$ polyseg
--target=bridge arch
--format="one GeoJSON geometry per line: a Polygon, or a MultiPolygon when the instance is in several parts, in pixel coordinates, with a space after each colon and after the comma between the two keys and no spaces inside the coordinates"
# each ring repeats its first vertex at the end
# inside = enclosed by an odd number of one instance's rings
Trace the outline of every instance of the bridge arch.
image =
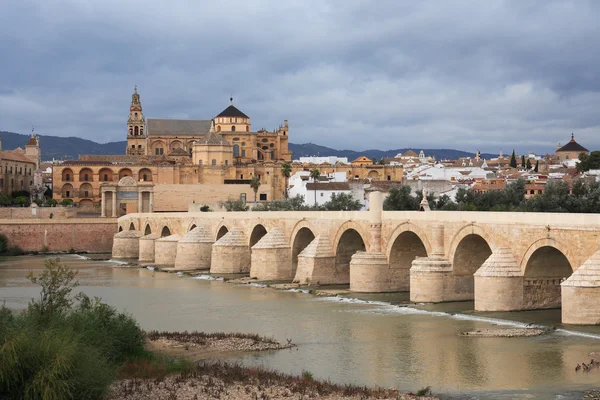
{"type": "Polygon", "coordinates": [[[135,226],[134,222],[131,222],[129,228],[130,232],[131,231],[135,230],[135,226]]]}
{"type": "Polygon", "coordinates": [[[469,224],[459,229],[453,237],[450,243],[450,247],[448,249],[448,258],[451,262],[454,259],[457,248],[461,241],[467,236],[472,235],[476,235],[480,237],[485,241],[492,251],[497,247],[492,239],[493,235],[489,234],[484,228],[479,225],[473,224],[469,224]]]}
{"type": "Polygon", "coordinates": [[[346,230],[351,229],[355,230],[360,236],[366,248],[368,248],[370,244],[370,233],[368,229],[368,223],[366,228],[361,224],[354,221],[349,220],[344,222],[343,222],[337,230],[336,233],[331,242],[334,250],[337,255],[337,248],[339,243],[342,236],[346,230]]]}
{"type": "Polygon", "coordinates": [[[171,231],[169,227],[166,225],[162,227],[161,234],[161,238],[163,238],[171,235],[171,231]]]}
{"type": "Polygon", "coordinates": [[[148,223],[147,222],[145,227],[144,234],[144,235],[148,235],[152,233],[152,229],[150,224],[148,223]]]}
{"type": "Polygon", "coordinates": [[[357,229],[360,227],[350,221],[344,224],[336,236],[336,241],[334,244],[335,260],[334,281],[340,283],[349,283],[350,279],[350,262],[353,255],[359,251],[366,251],[367,247],[366,236],[357,229]]]}
{"type": "Polygon", "coordinates": [[[521,265],[524,277],[523,282],[523,293],[524,309],[530,309],[560,308],[561,304],[561,290],[560,283],[571,275],[576,268],[571,258],[567,247],[554,239],[545,238],[538,240],[531,245],[524,256],[521,265]]]}
{"type": "Polygon", "coordinates": [[[312,228],[308,226],[310,224],[306,223],[299,227],[292,235],[291,240],[292,262],[292,275],[295,275],[297,270],[298,264],[298,256],[316,237],[312,228]]]}
{"type": "Polygon", "coordinates": [[[217,227],[215,231],[215,242],[217,241],[230,231],[229,230],[229,229],[224,222],[225,221],[221,221],[221,222],[217,227]]]}
{"type": "Polygon", "coordinates": [[[262,239],[267,233],[267,231],[264,225],[260,223],[254,225],[249,236],[249,246],[251,252],[252,247],[262,239]]]}
{"type": "Polygon", "coordinates": [[[417,228],[409,223],[404,223],[395,230],[388,245],[387,256],[389,264],[390,273],[389,277],[395,290],[402,291],[408,291],[410,287],[410,269],[412,265],[412,261],[418,257],[426,257],[430,252],[429,244],[425,235],[417,228]]]}

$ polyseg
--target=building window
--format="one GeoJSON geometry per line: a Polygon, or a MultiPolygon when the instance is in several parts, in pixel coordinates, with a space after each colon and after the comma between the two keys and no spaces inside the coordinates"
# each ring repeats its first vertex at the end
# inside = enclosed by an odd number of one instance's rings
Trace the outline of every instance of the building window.
{"type": "Polygon", "coordinates": [[[325,195],[322,193],[320,193],[320,197],[323,197],[325,195]]]}
{"type": "Polygon", "coordinates": [[[132,145],[131,148],[134,149],[135,147],[135,145],[132,145]]]}
{"type": "Polygon", "coordinates": [[[246,132],[249,132],[249,126],[246,126],[246,132]]]}
{"type": "Polygon", "coordinates": [[[70,175],[68,172],[65,176],[65,181],[70,181],[71,179],[70,180],[70,175]]]}
{"type": "Polygon", "coordinates": [[[246,157],[246,150],[242,149],[242,157],[246,157]]]}
{"type": "Polygon", "coordinates": [[[103,179],[104,181],[108,181],[108,174],[104,174],[103,179]]]}
{"type": "Polygon", "coordinates": [[[235,126],[231,126],[231,131],[235,131],[235,126]]]}
{"type": "Polygon", "coordinates": [[[133,134],[133,128],[130,128],[129,131],[129,135],[132,136],[133,134]]]}
{"type": "Polygon", "coordinates": [[[138,129],[140,129],[136,126],[134,129],[134,135],[137,136],[139,132],[138,129]]]}
{"type": "Polygon", "coordinates": [[[262,201],[266,201],[267,199],[267,194],[265,193],[261,193],[259,196],[259,200],[262,201]]]}
{"type": "Polygon", "coordinates": [[[238,141],[241,139],[237,138],[233,138],[232,141],[238,141]]]}
{"type": "Polygon", "coordinates": [[[141,149],[142,147],[142,145],[138,145],[138,149],[141,149]]]}
{"type": "Polygon", "coordinates": [[[140,135],[144,136],[143,135],[143,127],[140,127],[140,135]]]}
{"type": "Polygon", "coordinates": [[[233,155],[234,157],[238,157],[239,155],[240,150],[239,145],[235,144],[233,147],[233,155]]]}
{"type": "Polygon", "coordinates": [[[263,143],[267,143],[268,141],[268,139],[267,138],[263,138],[262,141],[263,143]]]}
{"type": "Polygon", "coordinates": [[[147,174],[143,174],[143,181],[147,181],[147,174]]]}
{"type": "Polygon", "coordinates": [[[164,153],[164,149],[161,147],[159,147],[155,149],[155,155],[163,155],[164,153]]]}
{"type": "Polygon", "coordinates": [[[203,165],[203,161],[201,160],[199,160],[199,166],[202,166],[203,165]]]}
{"type": "Polygon", "coordinates": [[[228,166],[228,160],[225,160],[225,166],[228,166]]]}
{"type": "Polygon", "coordinates": [[[66,193],[66,198],[70,198],[71,196],[70,195],[70,191],[67,190],[66,193]]]}
{"type": "Polygon", "coordinates": [[[241,142],[243,143],[241,144],[243,147],[247,145],[246,144],[245,142],[241,142]]]}
{"type": "Polygon", "coordinates": [[[218,165],[217,164],[217,160],[216,159],[212,159],[211,165],[214,166],[218,165]]]}
{"type": "Polygon", "coordinates": [[[271,148],[275,147],[274,146],[274,143],[270,143],[269,146],[271,148]]]}
{"type": "Polygon", "coordinates": [[[240,179],[243,180],[244,179],[244,175],[242,174],[240,174],[240,179]]]}
{"type": "Polygon", "coordinates": [[[138,118],[138,113],[136,113],[134,114],[136,121],[138,118]]]}
{"type": "Polygon", "coordinates": [[[388,175],[387,178],[388,181],[391,181],[391,175],[388,175]]]}
{"type": "Polygon", "coordinates": [[[89,181],[88,174],[84,174],[84,181],[89,181]]]}
{"type": "Polygon", "coordinates": [[[88,190],[85,190],[84,193],[84,197],[87,197],[85,198],[89,197],[89,193],[88,190]]]}

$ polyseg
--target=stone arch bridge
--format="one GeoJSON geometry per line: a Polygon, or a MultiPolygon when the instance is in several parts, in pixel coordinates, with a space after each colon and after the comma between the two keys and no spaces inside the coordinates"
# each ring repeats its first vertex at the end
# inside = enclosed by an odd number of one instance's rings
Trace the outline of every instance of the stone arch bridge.
{"type": "Polygon", "coordinates": [[[562,323],[579,324],[600,324],[600,215],[584,214],[431,211],[427,212],[399,211],[382,211],[382,195],[374,192],[370,202],[372,210],[357,212],[228,212],[152,213],[129,214],[118,219],[119,231],[114,237],[113,258],[133,259],[175,270],[208,270],[216,274],[242,273],[258,279],[296,282],[304,284],[349,284],[352,291],[361,292],[409,291],[413,302],[475,301],[475,309],[481,311],[506,311],[562,307],[562,323]]]}

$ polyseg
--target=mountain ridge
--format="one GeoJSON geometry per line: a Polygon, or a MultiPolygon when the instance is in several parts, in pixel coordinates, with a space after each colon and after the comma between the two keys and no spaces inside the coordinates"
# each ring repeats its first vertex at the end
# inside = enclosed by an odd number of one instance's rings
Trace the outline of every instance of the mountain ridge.
{"type": "MultiPolygon", "coordinates": [[[[108,142],[103,144],[77,137],[64,137],[45,135],[39,135],[42,149],[42,158],[47,161],[55,160],[77,159],[80,154],[105,154],[109,155],[120,154],[125,154],[127,141],[108,142]]],[[[328,156],[347,157],[349,161],[364,155],[369,158],[393,157],[397,154],[406,152],[412,148],[384,150],[372,149],[361,151],[346,149],[338,150],[312,143],[299,144],[289,143],[289,148],[292,152],[294,159],[310,156],[328,156]]],[[[0,131],[0,137],[2,141],[2,149],[12,150],[18,147],[23,148],[29,139],[29,135],[5,131],[0,131]]],[[[435,156],[437,160],[448,159],[455,159],[461,157],[474,157],[475,153],[452,149],[422,149],[426,156],[435,156]]],[[[487,159],[498,156],[490,154],[482,154],[481,156],[487,159]]],[[[417,148],[411,149],[418,153],[421,149],[417,148]]]]}

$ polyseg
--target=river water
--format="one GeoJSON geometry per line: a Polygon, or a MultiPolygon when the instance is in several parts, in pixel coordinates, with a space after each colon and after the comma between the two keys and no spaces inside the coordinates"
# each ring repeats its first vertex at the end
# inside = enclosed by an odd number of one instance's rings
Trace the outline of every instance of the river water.
{"type": "MultiPolygon", "coordinates": [[[[265,353],[251,353],[233,360],[254,365],[262,365],[288,373],[298,374],[305,370],[312,372],[314,376],[338,382],[397,388],[414,391],[430,385],[434,392],[467,399],[580,399],[583,391],[600,386],[600,370],[575,373],[574,366],[583,361],[589,362],[589,352],[600,351],[600,327],[573,328],[560,326],[560,310],[507,313],[472,313],[473,304],[468,302],[405,307],[409,294],[383,294],[333,298],[320,298],[307,293],[278,291],[258,286],[240,285],[134,268],[123,268],[113,261],[88,260],[75,254],[61,257],[72,268],[76,268],[81,286],[75,290],[100,297],[106,302],[132,314],[144,329],[174,330],[230,331],[249,332],[274,337],[281,342],[291,338],[298,348],[265,353]],[[503,326],[523,326],[528,323],[557,326],[555,333],[531,338],[476,338],[459,336],[460,332],[503,326]]],[[[40,291],[25,279],[28,271],[39,272],[43,267],[44,256],[24,256],[0,259],[0,298],[11,308],[24,308],[40,291]]]]}

